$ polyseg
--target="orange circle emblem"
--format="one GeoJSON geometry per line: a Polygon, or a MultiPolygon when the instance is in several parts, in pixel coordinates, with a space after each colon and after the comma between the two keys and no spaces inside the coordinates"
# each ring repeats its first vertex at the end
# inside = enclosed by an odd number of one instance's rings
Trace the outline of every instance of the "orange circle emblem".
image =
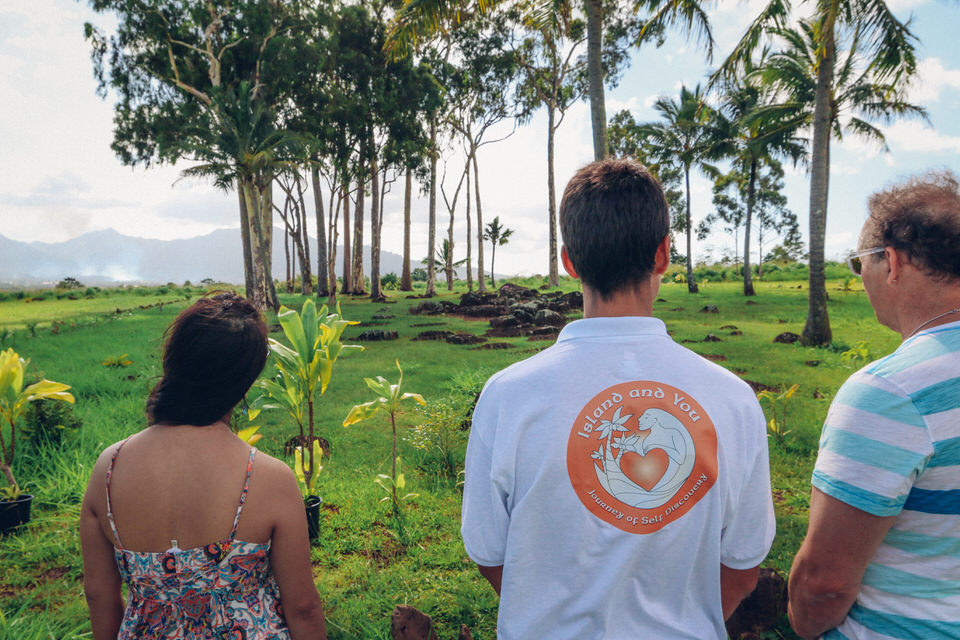
{"type": "Polygon", "coordinates": [[[717,476],[717,443],[714,425],[699,403],[680,389],[655,381],[635,381],[615,385],[596,395],[580,412],[571,429],[567,449],[567,468],[572,487],[585,507],[598,518],[627,532],[645,534],[654,532],[688,512],[712,488],[717,476]]]}

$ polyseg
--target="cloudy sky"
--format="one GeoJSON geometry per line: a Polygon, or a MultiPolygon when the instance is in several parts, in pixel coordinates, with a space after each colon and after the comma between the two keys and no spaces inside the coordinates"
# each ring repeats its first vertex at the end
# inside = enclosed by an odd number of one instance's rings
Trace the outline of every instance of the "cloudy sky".
{"type": "MultiPolygon", "coordinates": [[[[58,242],[108,227],[131,236],[167,239],[199,236],[218,228],[238,226],[236,194],[224,194],[203,181],[181,181],[178,174],[190,164],[143,169],[122,166],[112,153],[112,100],[96,97],[88,44],[82,38],[85,20],[109,28],[110,18],[96,15],[76,0],[1,0],[0,11],[0,235],[20,241],[58,242]]],[[[955,46],[960,7],[941,0],[889,0],[900,19],[912,18],[911,28],[919,38],[920,77],[911,90],[912,100],[928,108],[933,126],[907,120],[884,127],[891,153],[851,138],[834,145],[827,238],[827,256],[839,256],[854,245],[869,193],[889,181],[932,167],[960,168],[960,50],[955,46]]],[[[479,156],[485,221],[497,216],[516,233],[497,257],[498,273],[546,273],[546,118],[540,114],[505,141],[485,147],[479,156]]],[[[657,96],[677,94],[681,82],[691,86],[702,80],[709,67],[701,54],[675,33],[660,50],[647,46],[633,55],[633,63],[616,89],[607,92],[607,116],[627,107],[640,121],[656,118],[651,106],[657,96]]],[[[572,107],[558,132],[556,172],[558,192],[577,168],[593,159],[587,104],[572,107]]],[[[725,56],[762,2],[722,0],[711,13],[720,57],[725,56]]],[[[401,253],[402,180],[385,202],[384,249],[401,253]]],[[[786,193],[806,232],[809,182],[803,167],[788,172],[786,193]]],[[[414,257],[426,256],[426,203],[423,197],[415,204],[414,257]]],[[[718,233],[695,245],[695,253],[717,257],[733,251],[733,239],[718,233]]],[[[691,198],[695,220],[711,212],[710,184],[698,177],[691,198]]],[[[463,210],[457,212],[458,257],[465,250],[463,210]]],[[[449,172],[454,174],[462,160],[451,152],[449,172]]],[[[439,215],[445,231],[446,219],[441,200],[439,215]]]]}

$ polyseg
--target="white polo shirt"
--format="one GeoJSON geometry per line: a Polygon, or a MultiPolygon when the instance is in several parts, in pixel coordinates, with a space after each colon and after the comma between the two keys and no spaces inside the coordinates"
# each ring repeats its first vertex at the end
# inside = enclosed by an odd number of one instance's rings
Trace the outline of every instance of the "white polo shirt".
{"type": "Polygon", "coordinates": [[[751,389],[733,374],[675,343],[667,334],[663,322],[650,316],[582,319],[566,326],[553,346],[494,375],[485,386],[475,411],[467,453],[461,530],[468,555],[481,566],[504,566],[497,636],[512,640],[549,639],[688,638],[726,638],[720,598],[720,565],[742,570],[758,566],[769,550],[775,532],[764,416],[751,389]]]}

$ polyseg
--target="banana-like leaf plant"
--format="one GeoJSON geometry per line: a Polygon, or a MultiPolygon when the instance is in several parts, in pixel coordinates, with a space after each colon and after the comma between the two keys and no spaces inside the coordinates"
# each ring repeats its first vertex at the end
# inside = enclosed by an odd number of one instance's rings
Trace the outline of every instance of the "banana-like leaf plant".
{"type": "Polygon", "coordinates": [[[15,500],[22,492],[13,474],[12,467],[15,454],[17,424],[31,402],[41,399],[50,399],[74,403],[74,396],[68,392],[70,386],[45,379],[24,388],[24,376],[28,361],[20,357],[11,347],[0,353],[0,456],[0,469],[6,478],[8,485],[1,494],[5,500],[15,500]],[[5,436],[4,431],[9,431],[9,439],[5,436]]]}
{"type": "Polygon", "coordinates": [[[392,430],[392,463],[391,476],[379,475],[376,481],[379,485],[389,492],[395,517],[400,520],[400,500],[412,497],[416,494],[408,494],[400,498],[397,490],[405,487],[405,480],[402,473],[398,474],[400,464],[397,448],[397,434],[396,417],[404,401],[412,400],[422,405],[427,404],[421,394],[402,392],[403,372],[397,360],[396,365],[400,374],[396,384],[392,384],[382,376],[364,379],[367,385],[377,396],[374,400],[353,406],[342,424],[346,427],[370,419],[379,412],[387,414],[390,419],[392,430]]]}
{"type": "Polygon", "coordinates": [[[334,364],[340,356],[351,351],[363,350],[363,346],[343,344],[341,340],[344,329],[358,322],[343,319],[339,307],[336,313],[329,313],[325,305],[318,310],[313,300],[308,298],[300,312],[282,306],[278,313],[278,320],[290,346],[270,338],[269,345],[276,371],[275,376],[261,378],[254,385],[264,392],[250,404],[251,420],[263,409],[283,409],[294,419],[300,430],[299,444],[308,454],[301,457],[300,470],[304,476],[306,485],[311,486],[315,473],[319,473],[319,461],[315,459],[315,449],[311,443],[315,442],[314,407],[318,393],[322,396],[331,381],[334,364]]]}

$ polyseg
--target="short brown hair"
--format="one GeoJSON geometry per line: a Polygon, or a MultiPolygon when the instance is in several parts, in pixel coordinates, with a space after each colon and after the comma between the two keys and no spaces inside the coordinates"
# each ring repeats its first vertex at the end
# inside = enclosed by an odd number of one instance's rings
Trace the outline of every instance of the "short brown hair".
{"type": "Polygon", "coordinates": [[[956,175],[948,170],[926,172],[889,187],[870,196],[868,206],[870,213],[867,231],[872,245],[890,247],[907,255],[911,263],[935,278],[949,280],[960,278],[960,184],[956,175]]]}
{"type": "Polygon", "coordinates": [[[614,292],[652,274],[657,247],[669,232],[669,212],[661,184],[643,165],[631,159],[622,158],[596,161],[580,169],[569,182],[564,192],[560,208],[560,224],[563,241],[573,266],[584,283],[597,290],[604,299],[614,292]]]}
{"type": "Polygon", "coordinates": [[[163,374],[147,400],[147,416],[151,423],[205,425],[211,424],[222,418],[240,401],[263,370],[267,357],[267,330],[261,314],[245,299],[231,292],[225,292],[202,298],[179,314],[167,330],[163,356],[163,374]]]}

